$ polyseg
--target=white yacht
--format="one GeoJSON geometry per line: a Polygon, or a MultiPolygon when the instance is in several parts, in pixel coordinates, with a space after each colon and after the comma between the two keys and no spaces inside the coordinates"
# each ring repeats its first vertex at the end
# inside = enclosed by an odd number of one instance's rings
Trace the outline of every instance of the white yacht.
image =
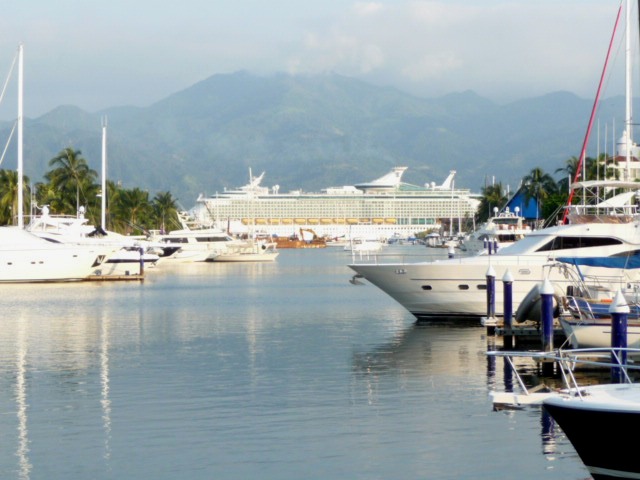
{"type": "Polygon", "coordinates": [[[83,280],[89,276],[94,268],[100,265],[104,258],[97,254],[95,249],[77,245],[53,243],[37,236],[19,227],[4,226],[0,228],[0,282],[30,282],[75,281],[83,280]]]}
{"type": "Polygon", "coordinates": [[[156,230],[150,232],[149,240],[160,246],[158,250],[160,258],[160,263],[169,262],[203,262],[214,261],[217,256],[228,251],[229,246],[239,247],[245,243],[232,237],[222,230],[217,228],[192,228],[189,223],[189,215],[185,212],[179,212],[178,216],[183,228],[164,233],[156,230]]]}
{"type": "MultiPolygon", "coordinates": [[[[548,275],[550,282],[564,290],[573,283],[569,275],[564,275],[561,269],[545,269],[546,264],[558,257],[593,257],[630,256],[640,252],[640,219],[636,200],[640,195],[640,149],[632,140],[630,73],[630,49],[626,51],[627,81],[626,124],[613,166],[624,180],[575,181],[571,186],[569,202],[560,226],[533,231],[520,240],[492,255],[480,255],[424,263],[356,264],[348,265],[357,273],[356,277],[363,277],[392,297],[418,318],[453,317],[481,317],[488,314],[487,299],[487,273],[495,274],[495,315],[503,315],[503,278],[508,271],[513,280],[513,307],[515,311],[524,297],[548,275]],[[579,198],[579,204],[571,204],[574,197],[579,198]]],[[[604,278],[610,277],[627,279],[630,283],[640,281],[640,269],[621,269],[617,273],[606,267],[585,266],[580,268],[583,275],[604,278]]],[[[631,19],[628,1],[626,39],[630,39],[631,19]]],[[[587,135],[579,159],[586,158],[587,135]]]]}
{"type": "Polygon", "coordinates": [[[494,209],[494,216],[490,217],[487,221],[476,230],[463,238],[459,246],[460,250],[473,254],[495,252],[523,238],[532,231],[531,227],[525,223],[523,217],[519,215],[519,208],[515,206],[515,211],[510,211],[508,207],[503,211],[499,213],[497,208],[494,209]]]}
{"type": "Polygon", "coordinates": [[[84,208],[80,207],[77,216],[61,215],[50,215],[47,206],[42,206],[41,215],[33,216],[26,229],[32,233],[51,242],[82,246],[93,249],[104,261],[95,267],[91,274],[101,276],[109,275],[113,276],[139,274],[143,273],[144,268],[155,266],[159,259],[158,255],[149,251],[152,246],[148,241],[107,231],[89,224],[84,215],[84,208]]]}
{"type": "Polygon", "coordinates": [[[248,239],[240,243],[227,244],[226,251],[218,254],[213,257],[213,261],[218,262],[271,262],[275,261],[279,254],[276,242],[271,242],[261,241],[253,239],[248,239]]]}
{"type": "MultiPolygon", "coordinates": [[[[443,317],[481,317],[487,315],[487,274],[491,268],[495,276],[496,295],[495,315],[502,316],[503,276],[509,271],[513,279],[513,305],[514,311],[523,298],[548,275],[551,282],[563,288],[573,284],[572,279],[564,277],[560,269],[544,269],[548,262],[558,257],[601,256],[627,256],[640,249],[640,222],[637,218],[630,223],[589,223],[564,225],[533,231],[521,240],[500,250],[495,254],[453,258],[421,263],[352,263],[350,268],[396,300],[419,319],[443,317]]],[[[611,276],[611,269],[596,267],[582,267],[583,275],[611,276]]],[[[640,281],[640,273],[637,269],[618,272],[631,282],[640,281]]]]}
{"type": "Polygon", "coordinates": [[[28,282],[69,281],[82,280],[90,275],[91,269],[100,264],[105,258],[101,255],[96,253],[95,249],[82,246],[53,243],[24,230],[23,199],[23,132],[23,103],[22,99],[23,71],[23,46],[20,45],[17,53],[18,67],[18,116],[17,120],[18,144],[17,171],[18,182],[17,189],[17,199],[18,207],[17,212],[18,226],[0,226],[0,282],[28,282]]]}

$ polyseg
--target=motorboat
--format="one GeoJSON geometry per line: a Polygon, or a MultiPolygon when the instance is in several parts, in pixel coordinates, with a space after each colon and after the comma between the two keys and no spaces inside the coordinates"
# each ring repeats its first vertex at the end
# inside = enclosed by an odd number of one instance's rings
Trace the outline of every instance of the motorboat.
{"type": "Polygon", "coordinates": [[[490,356],[504,357],[511,367],[509,371],[515,373],[519,387],[505,392],[494,391],[490,392],[495,410],[507,408],[542,407],[562,430],[573,446],[594,480],[617,479],[640,479],[640,465],[637,461],[635,445],[624,432],[633,432],[640,427],[640,384],[633,382],[631,377],[637,377],[638,366],[626,362],[627,358],[639,356],[640,350],[631,348],[610,348],[605,349],[575,349],[550,352],[518,352],[500,351],[486,352],[490,356]],[[557,365],[564,383],[564,388],[552,388],[542,384],[528,387],[513,362],[518,357],[529,357],[540,364],[557,365]],[[577,379],[576,372],[583,368],[610,370],[612,379],[610,383],[582,384],[577,379]]]}
{"type": "Polygon", "coordinates": [[[87,246],[61,243],[53,243],[37,236],[19,227],[5,226],[0,228],[0,282],[42,282],[65,281],[80,281],[86,279],[94,269],[104,261],[104,257],[97,253],[95,249],[87,246]]]}
{"type": "Polygon", "coordinates": [[[620,479],[640,478],[640,468],[636,456],[636,449],[632,442],[627,441],[628,436],[623,432],[634,432],[640,425],[640,384],[635,383],[615,384],[589,385],[578,391],[547,398],[543,403],[544,408],[561,428],[586,466],[594,480],[615,478],[620,479]],[[609,439],[610,441],[597,441],[600,439],[609,439]]]}
{"type": "Polygon", "coordinates": [[[275,242],[264,242],[251,239],[246,241],[227,246],[226,251],[216,255],[211,259],[215,262],[271,262],[275,260],[279,254],[277,250],[277,246],[275,242]]]}
{"type": "Polygon", "coordinates": [[[113,276],[140,274],[144,273],[144,268],[153,267],[159,261],[159,256],[151,251],[153,245],[144,239],[122,235],[89,224],[84,214],[84,208],[80,207],[76,216],[64,215],[51,215],[47,206],[42,206],[40,215],[33,216],[26,228],[30,232],[51,242],[72,245],[79,245],[95,249],[96,253],[104,258],[103,262],[94,268],[91,275],[102,276],[108,275],[113,276]]]}
{"type": "Polygon", "coordinates": [[[28,282],[73,281],[84,280],[90,273],[92,268],[101,264],[105,257],[101,252],[97,252],[95,248],[89,246],[51,242],[29,232],[24,229],[23,197],[24,185],[22,145],[23,115],[22,107],[23,63],[23,48],[21,44],[18,50],[19,95],[17,124],[19,143],[17,165],[17,218],[18,222],[17,226],[0,226],[0,282],[28,282]]]}
{"type": "MultiPolygon", "coordinates": [[[[379,256],[374,262],[355,262],[349,265],[351,269],[396,300],[419,319],[443,317],[481,317],[487,315],[487,273],[492,269],[495,280],[495,298],[502,299],[503,285],[501,280],[508,271],[512,277],[513,309],[517,308],[526,295],[546,277],[566,291],[566,287],[573,284],[571,279],[565,277],[563,269],[559,268],[548,271],[548,263],[558,257],[625,256],[640,248],[640,219],[629,223],[602,223],[568,224],[533,231],[521,240],[491,255],[460,256],[428,262],[410,263],[382,263],[379,256]]],[[[610,275],[612,270],[596,266],[583,266],[582,273],[589,276],[610,275]]],[[[620,270],[619,275],[634,283],[640,280],[640,273],[636,270],[620,270]]],[[[495,315],[502,316],[502,302],[498,300],[495,304],[495,315]]]]}
{"type": "Polygon", "coordinates": [[[491,217],[475,231],[464,237],[459,246],[460,250],[473,254],[485,253],[492,253],[501,249],[523,238],[532,231],[531,227],[524,222],[524,218],[519,215],[519,209],[517,206],[512,212],[508,207],[499,213],[497,208],[494,209],[494,216],[491,217]]]}
{"type": "Polygon", "coordinates": [[[345,244],[343,248],[345,251],[349,251],[353,253],[366,254],[381,251],[385,244],[383,241],[369,239],[358,237],[355,238],[352,238],[345,244]]]}
{"type": "MultiPolygon", "coordinates": [[[[602,278],[596,279],[597,283],[593,284],[580,275],[580,280],[561,301],[558,320],[568,342],[573,348],[603,348],[611,346],[613,325],[611,309],[614,304],[622,304],[629,309],[626,321],[626,346],[640,349],[640,285],[629,283],[623,280],[618,282],[619,287],[617,291],[612,290],[616,282],[606,282],[609,286],[602,286],[602,278]]],[[[640,256],[635,255],[628,260],[632,265],[627,268],[640,268],[640,256]]],[[[602,262],[609,260],[624,260],[617,257],[610,259],[581,259],[585,261],[592,260],[602,262]]]]}
{"type": "Polygon", "coordinates": [[[189,221],[189,215],[185,212],[181,212],[177,215],[183,228],[166,232],[155,230],[151,231],[148,239],[158,247],[156,251],[160,257],[160,263],[169,262],[203,262],[212,261],[221,254],[227,252],[229,247],[238,247],[246,244],[242,241],[234,238],[219,228],[195,227],[189,221]]]}
{"type": "MultiPolygon", "coordinates": [[[[392,297],[419,319],[450,317],[479,318],[492,313],[496,316],[503,316],[503,284],[500,280],[507,274],[512,281],[513,309],[517,309],[520,303],[532,289],[546,278],[545,265],[559,257],[627,257],[640,249],[640,217],[635,199],[640,191],[640,184],[635,181],[640,171],[640,147],[631,141],[630,102],[627,102],[627,123],[616,153],[617,167],[624,176],[624,180],[581,180],[577,174],[570,186],[569,201],[559,225],[532,231],[522,238],[490,255],[477,255],[417,263],[383,263],[380,256],[371,261],[352,262],[349,266],[358,276],[367,280],[392,297]],[[495,281],[494,309],[489,308],[487,289],[492,277],[495,281]]],[[[549,275],[548,280],[563,289],[573,284],[572,280],[564,276],[562,269],[554,269],[549,275]]],[[[611,270],[595,265],[582,266],[582,273],[592,277],[612,275],[611,270]]],[[[640,280],[638,270],[621,270],[618,275],[633,284],[640,280]]],[[[579,159],[585,159],[590,130],[588,128],[579,159]]],[[[631,61],[627,50],[626,67],[630,69],[631,61]]],[[[631,97],[627,81],[627,100],[631,97]]],[[[594,107],[589,125],[593,125],[594,107]]],[[[596,96],[595,107],[600,96],[596,96]]]]}

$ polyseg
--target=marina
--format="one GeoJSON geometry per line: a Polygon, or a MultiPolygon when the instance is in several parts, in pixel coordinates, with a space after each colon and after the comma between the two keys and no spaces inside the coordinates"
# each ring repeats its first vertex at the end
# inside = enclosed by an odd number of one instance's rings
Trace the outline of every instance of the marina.
{"type": "MultiPolygon", "coordinates": [[[[487,350],[499,348],[500,338],[490,337],[478,322],[416,324],[413,316],[391,299],[366,287],[350,285],[349,254],[341,249],[284,249],[275,263],[203,263],[171,264],[146,272],[144,282],[85,282],[65,284],[12,284],[3,286],[3,327],[0,331],[1,430],[0,477],[8,479],[71,478],[203,479],[386,478],[486,479],[497,478],[582,480],[589,475],[567,439],[537,411],[493,412],[489,392],[509,384],[500,363],[486,357],[487,350]]],[[[423,256],[429,251],[422,246],[388,246],[404,256],[423,256]]]]}

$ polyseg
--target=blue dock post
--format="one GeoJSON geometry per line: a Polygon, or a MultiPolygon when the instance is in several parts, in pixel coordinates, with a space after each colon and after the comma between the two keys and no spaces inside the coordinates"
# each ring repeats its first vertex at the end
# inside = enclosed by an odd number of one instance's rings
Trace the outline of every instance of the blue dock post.
{"type": "Polygon", "coordinates": [[[494,270],[491,265],[490,265],[486,273],[487,301],[487,319],[489,320],[495,318],[495,280],[496,274],[494,270]]]}
{"type": "Polygon", "coordinates": [[[618,290],[609,309],[612,317],[611,332],[611,341],[612,353],[611,364],[621,365],[612,367],[611,375],[613,383],[623,383],[625,379],[623,371],[627,363],[627,353],[621,349],[627,349],[627,331],[628,315],[630,311],[628,304],[621,291],[618,290]]]}
{"type": "Polygon", "coordinates": [[[541,313],[542,335],[542,350],[545,352],[549,352],[553,350],[553,303],[554,289],[551,283],[548,279],[545,279],[540,290],[541,302],[541,313]]]}
{"type": "Polygon", "coordinates": [[[451,245],[448,248],[448,258],[454,258],[455,254],[455,247],[451,245]]]}
{"type": "Polygon", "coordinates": [[[498,249],[498,243],[497,239],[494,238],[493,242],[494,246],[494,253],[497,253],[498,249]]]}
{"type": "Polygon", "coordinates": [[[508,268],[502,278],[503,286],[503,304],[504,332],[503,340],[504,348],[513,349],[512,321],[513,315],[513,277],[508,268]]]}
{"type": "Polygon", "coordinates": [[[142,276],[144,275],[144,249],[141,247],[139,247],[140,261],[139,259],[140,265],[140,269],[139,273],[141,277],[142,276]]]}

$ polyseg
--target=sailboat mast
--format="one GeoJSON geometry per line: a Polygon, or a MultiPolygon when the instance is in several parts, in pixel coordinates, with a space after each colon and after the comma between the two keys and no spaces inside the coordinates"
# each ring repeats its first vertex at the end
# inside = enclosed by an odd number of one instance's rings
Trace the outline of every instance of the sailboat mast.
{"type": "MultiPolygon", "coordinates": [[[[584,160],[586,157],[586,149],[593,124],[602,89],[609,60],[611,56],[613,43],[622,12],[622,3],[618,9],[618,10],[612,35],[610,41],[596,94],[593,105],[586,133],[584,137],[580,156],[574,177],[574,182],[578,182],[582,171],[584,160]]],[[[567,222],[568,215],[574,194],[574,188],[573,190],[569,184],[569,196],[562,220],[563,224],[567,222]]]]}
{"type": "Polygon", "coordinates": [[[632,86],[631,49],[631,1],[627,0],[626,5],[626,89],[626,112],[625,116],[626,138],[626,163],[625,180],[630,180],[630,167],[632,138],[632,86]]]}
{"type": "Polygon", "coordinates": [[[23,45],[20,43],[18,53],[18,107],[17,130],[18,134],[17,143],[17,173],[18,179],[17,183],[18,187],[18,210],[17,214],[18,218],[18,225],[20,228],[24,228],[23,207],[23,45]]]}
{"type": "Polygon", "coordinates": [[[106,116],[105,118],[104,116],[102,124],[102,162],[101,179],[102,183],[101,188],[101,227],[103,231],[106,231],[106,199],[107,195],[106,186],[106,163],[107,157],[106,146],[107,124],[106,116]]]}

